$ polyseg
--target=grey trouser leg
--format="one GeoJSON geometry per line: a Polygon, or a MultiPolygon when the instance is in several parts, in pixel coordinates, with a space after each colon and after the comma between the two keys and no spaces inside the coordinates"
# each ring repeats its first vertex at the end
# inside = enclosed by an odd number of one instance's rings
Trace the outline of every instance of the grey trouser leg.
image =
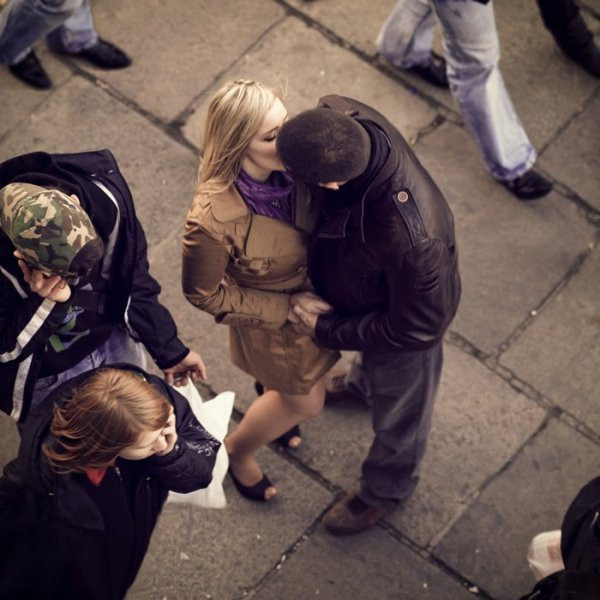
{"type": "Polygon", "coordinates": [[[362,355],[362,367],[368,387],[367,394],[371,405],[374,439],[367,457],[362,466],[360,497],[368,505],[384,507],[404,501],[412,494],[418,482],[418,468],[425,452],[435,397],[440,379],[443,359],[442,342],[434,347],[425,351],[396,353],[366,352],[362,355]]]}

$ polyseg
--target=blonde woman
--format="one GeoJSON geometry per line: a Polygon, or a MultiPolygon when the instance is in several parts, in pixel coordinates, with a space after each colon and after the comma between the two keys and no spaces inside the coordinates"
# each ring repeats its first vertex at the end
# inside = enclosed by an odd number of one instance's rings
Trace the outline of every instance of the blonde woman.
{"type": "Polygon", "coordinates": [[[257,82],[238,80],[225,84],[210,101],[205,125],[203,155],[197,191],[187,219],[183,243],[183,291],[190,303],[215,316],[217,322],[229,325],[231,361],[237,366],[254,377],[266,390],[253,402],[236,430],[224,440],[230,459],[230,473],[239,492],[249,499],[263,501],[271,499],[277,490],[262,472],[255,458],[255,451],[322,410],[325,391],[322,378],[339,357],[337,352],[320,349],[309,336],[297,330],[298,319],[291,308],[298,303],[314,313],[328,311],[331,307],[309,292],[311,287],[307,277],[307,240],[318,214],[306,190],[286,173],[276,151],[277,132],[287,118],[286,108],[273,90],[257,82]]]}

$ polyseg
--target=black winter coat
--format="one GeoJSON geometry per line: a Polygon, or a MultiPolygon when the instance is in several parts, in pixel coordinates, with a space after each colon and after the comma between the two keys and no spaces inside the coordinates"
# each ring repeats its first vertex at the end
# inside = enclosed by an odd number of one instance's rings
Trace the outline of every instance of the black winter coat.
{"type": "MultiPolygon", "coordinates": [[[[169,311],[157,301],[161,288],[149,273],[145,235],[136,215],[131,193],[110,150],[92,152],[72,154],[50,154],[39,152],[19,156],[0,164],[0,188],[14,181],[22,181],[46,186],[57,180],[67,185],[70,193],[76,194],[106,246],[101,268],[109,277],[109,287],[102,301],[102,310],[108,322],[127,326],[133,337],[141,341],[162,370],[180,362],[190,350],[178,339],[176,326],[169,311]],[[94,182],[101,183],[112,195],[113,199],[94,182]]],[[[26,419],[32,390],[41,367],[46,341],[61,325],[70,306],[87,306],[75,288],[68,302],[58,303],[31,293],[13,256],[14,246],[4,232],[0,230],[0,409],[22,422],[26,419]]]]}
{"type": "Polygon", "coordinates": [[[143,373],[148,381],[160,389],[174,406],[178,439],[176,446],[169,454],[137,461],[117,459],[115,468],[109,468],[99,486],[92,486],[85,474],[56,474],[41,452],[43,441],[51,441],[49,430],[54,403],[61,401],[75,385],[81,384],[96,371],[91,371],[73,378],[49,395],[31,414],[25,425],[17,459],[6,465],[0,484],[0,599],[15,600],[120,600],[133,582],[144,557],[156,522],[169,490],[186,493],[209,486],[219,444],[196,420],[185,398],[159,378],[145,373],[133,365],[117,365],[143,373]]]}
{"type": "Polygon", "coordinates": [[[351,206],[324,217],[317,231],[310,254],[310,275],[317,293],[334,306],[335,312],[318,316],[315,337],[322,347],[344,350],[415,351],[427,349],[440,342],[457,309],[461,290],[452,213],[441,192],[400,133],[377,111],[355,100],[338,96],[326,96],[320,100],[319,106],[342,111],[359,121],[369,121],[379,127],[391,144],[389,156],[362,198],[357,198],[351,206]]]}

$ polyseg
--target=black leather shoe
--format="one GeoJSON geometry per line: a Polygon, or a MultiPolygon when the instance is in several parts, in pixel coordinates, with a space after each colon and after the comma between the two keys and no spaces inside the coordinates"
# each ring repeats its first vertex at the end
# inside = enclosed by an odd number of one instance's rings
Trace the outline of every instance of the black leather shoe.
{"type": "Polygon", "coordinates": [[[570,58],[577,63],[590,74],[596,77],[600,77],[600,48],[592,41],[582,48],[565,50],[565,54],[570,58]]]}
{"type": "Polygon", "coordinates": [[[119,48],[111,43],[99,38],[97,43],[92,47],[76,53],[68,53],[72,56],[85,59],[96,67],[104,69],[119,69],[124,68],[130,65],[132,61],[130,57],[119,48]]]}
{"type": "Polygon", "coordinates": [[[532,200],[540,198],[548,194],[553,189],[553,184],[538,173],[531,169],[512,181],[502,181],[502,183],[513,195],[522,200],[532,200]]]}
{"type": "Polygon", "coordinates": [[[407,70],[416,74],[429,83],[438,87],[447,89],[449,86],[446,70],[446,62],[444,58],[432,52],[428,60],[424,63],[414,66],[407,70]]]}
{"type": "Polygon", "coordinates": [[[26,57],[17,63],[7,66],[14,76],[26,84],[36,89],[49,89],[52,83],[48,75],[33,50],[31,50],[26,57]]]}

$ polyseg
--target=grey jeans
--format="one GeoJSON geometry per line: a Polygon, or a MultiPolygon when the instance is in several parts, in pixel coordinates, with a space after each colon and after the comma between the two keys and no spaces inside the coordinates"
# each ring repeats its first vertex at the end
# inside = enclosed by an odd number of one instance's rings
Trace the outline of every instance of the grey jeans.
{"type": "Polygon", "coordinates": [[[492,2],[484,5],[472,0],[398,0],[379,34],[377,42],[379,52],[398,68],[405,69],[424,62],[430,57],[434,27],[437,19],[441,27],[450,88],[466,125],[472,134],[483,155],[484,160],[491,175],[500,180],[513,180],[531,168],[536,158],[536,153],[522,125],[506,88],[498,66],[500,52],[492,2]]]}
{"type": "Polygon", "coordinates": [[[107,341],[71,368],[61,373],[38,379],[35,384],[32,394],[30,409],[37,405],[51,392],[63,383],[79,374],[101,366],[117,363],[126,363],[133,364],[145,370],[147,361],[141,344],[133,340],[123,327],[117,327],[107,341]]]}
{"type": "Polygon", "coordinates": [[[404,501],[412,494],[419,480],[418,469],[426,448],[434,402],[440,379],[443,359],[442,342],[429,350],[410,352],[367,352],[357,355],[346,381],[356,386],[371,407],[374,438],[368,454],[362,466],[360,497],[364,502],[372,506],[385,507],[404,501]]]}
{"type": "Polygon", "coordinates": [[[9,65],[15,64],[24,58],[39,39],[47,35],[48,44],[55,50],[71,52],[75,53],[94,46],[98,39],[93,23],[89,0],[12,0],[0,13],[0,62],[9,65]]]}

